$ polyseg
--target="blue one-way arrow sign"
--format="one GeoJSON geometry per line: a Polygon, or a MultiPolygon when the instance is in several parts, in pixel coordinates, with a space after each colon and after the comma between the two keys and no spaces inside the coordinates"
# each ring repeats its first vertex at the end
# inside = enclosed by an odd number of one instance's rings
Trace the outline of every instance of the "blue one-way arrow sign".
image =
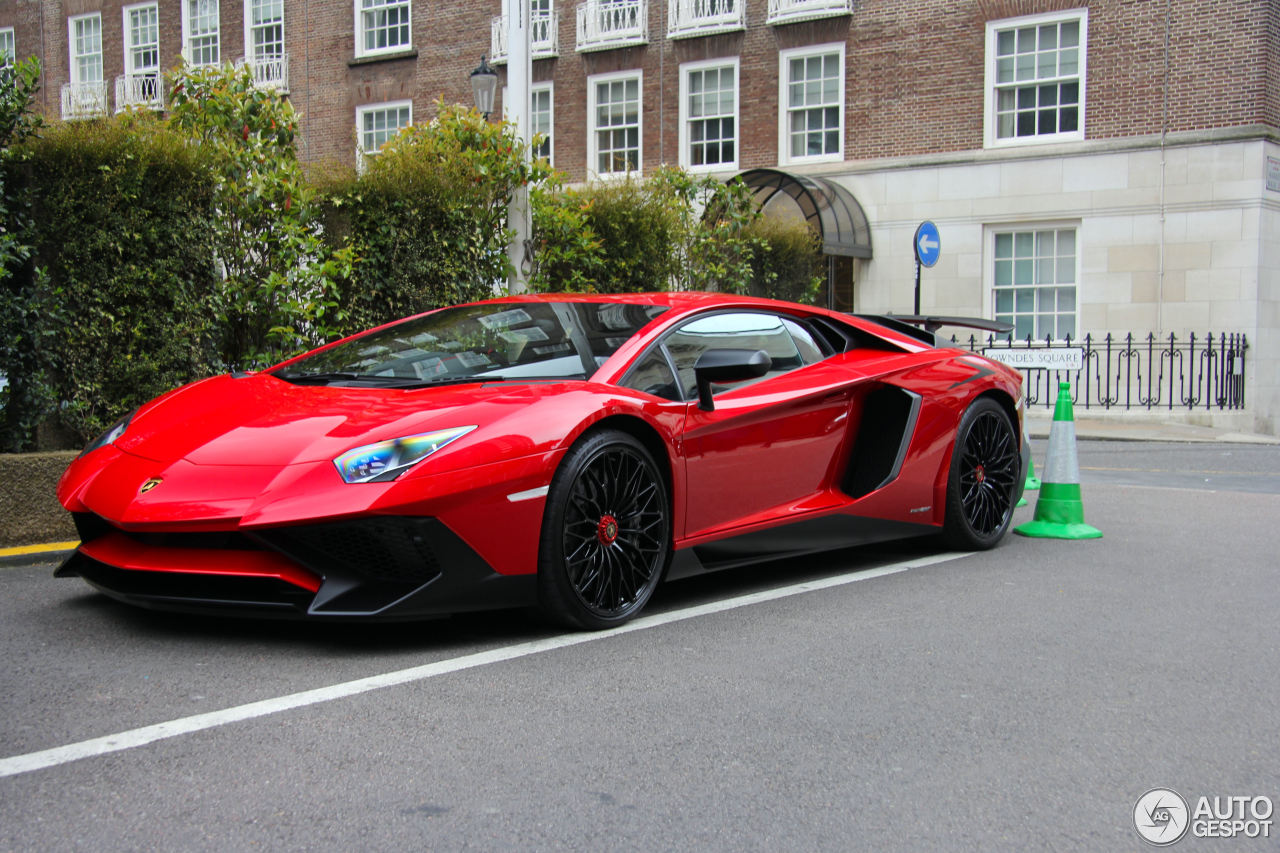
{"type": "Polygon", "coordinates": [[[935,265],[939,258],[941,245],[939,233],[937,227],[933,222],[926,220],[919,225],[914,236],[915,255],[918,262],[927,268],[935,265]]]}

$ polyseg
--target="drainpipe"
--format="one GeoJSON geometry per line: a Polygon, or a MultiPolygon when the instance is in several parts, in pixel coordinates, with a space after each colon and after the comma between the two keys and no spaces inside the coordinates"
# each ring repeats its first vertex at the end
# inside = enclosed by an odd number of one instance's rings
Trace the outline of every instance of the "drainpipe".
{"type": "Polygon", "coordinates": [[[1165,204],[1166,182],[1166,145],[1169,117],[1170,50],[1171,30],[1171,0],[1166,0],[1164,43],[1164,70],[1162,88],[1162,107],[1160,137],[1159,222],[1160,220],[1158,256],[1157,329],[1162,336],[1165,330],[1164,321],[1165,252],[1166,234],[1166,208],[1165,204]]]}

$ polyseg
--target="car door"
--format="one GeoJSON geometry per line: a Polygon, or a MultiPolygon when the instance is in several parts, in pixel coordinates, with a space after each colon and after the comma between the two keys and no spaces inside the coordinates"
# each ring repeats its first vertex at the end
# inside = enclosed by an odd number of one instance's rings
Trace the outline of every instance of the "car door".
{"type": "Polygon", "coordinates": [[[846,436],[851,394],[849,372],[822,363],[830,353],[797,321],[764,311],[726,311],[698,317],[668,333],[663,342],[687,406],[683,446],[686,474],[685,535],[690,538],[711,536],[748,525],[779,519],[839,502],[829,489],[846,436]],[[771,358],[771,370],[759,379],[713,387],[713,411],[700,409],[693,367],[700,355],[712,349],[764,350],[771,358]]]}

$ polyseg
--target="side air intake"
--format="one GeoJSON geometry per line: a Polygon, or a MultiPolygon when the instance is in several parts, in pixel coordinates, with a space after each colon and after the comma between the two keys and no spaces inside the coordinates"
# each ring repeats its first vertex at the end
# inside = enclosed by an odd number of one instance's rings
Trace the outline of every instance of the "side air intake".
{"type": "Polygon", "coordinates": [[[853,451],[842,487],[851,497],[860,498],[887,485],[898,476],[918,417],[921,400],[919,395],[897,387],[883,386],[869,393],[863,402],[862,414],[853,451]]]}

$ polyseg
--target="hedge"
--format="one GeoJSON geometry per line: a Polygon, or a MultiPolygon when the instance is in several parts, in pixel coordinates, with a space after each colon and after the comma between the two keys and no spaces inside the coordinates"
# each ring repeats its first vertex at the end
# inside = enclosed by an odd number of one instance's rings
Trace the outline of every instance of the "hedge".
{"type": "Polygon", "coordinates": [[[7,358],[0,368],[9,377],[5,424],[0,436],[0,448],[13,451],[34,449],[33,414],[43,416],[64,433],[66,443],[84,443],[125,412],[164,391],[214,369],[210,297],[218,278],[210,238],[213,203],[211,171],[201,152],[156,122],[137,119],[96,123],[60,123],[49,126],[40,137],[25,141],[22,159],[6,161],[5,183],[27,211],[31,256],[6,277],[1,325],[7,358]],[[23,397],[39,411],[17,413],[23,397]]]}

